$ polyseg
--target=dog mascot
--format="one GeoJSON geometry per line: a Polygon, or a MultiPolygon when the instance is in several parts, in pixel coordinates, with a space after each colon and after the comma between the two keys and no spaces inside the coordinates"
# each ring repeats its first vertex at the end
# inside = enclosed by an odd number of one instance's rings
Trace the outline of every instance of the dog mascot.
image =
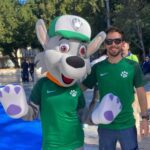
{"type": "Polygon", "coordinates": [[[85,77],[90,71],[89,62],[88,64],[87,58],[91,55],[98,50],[99,46],[101,45],[105,38],[105,32],[100,32],[90,43],[91,33],[91,29],[87,21],[82,18],[78,16],[70,15],[63,15],[58,17],[52,21],[48,30],[48,32],[46,28],[43,20],[38,20],[36,26],[36,30],[37,36],[44,50],[43,52],[39,53],[35,60],[37,64],[41,69],[42,73],[46,72],[46,76],[39,79],[36,83],[33,88],[28,102],[27,102],[24,90],[20,85],[13,85],[9,84],[4,87],[0,89],[0,94],[1,102],[6,112],[10,117],[15,118],[22,118],[25,120],[32,120],[38,117],[38,113],[40,112],[41,121],[42,125],[43,139],[42,146],[42,150],[79,150],[83,149],[84,141],[84,135],[81,123],[78,116],[78,112],[84,107],[85,103],[83,95],[77,83],[77,81],[85,77]]]}

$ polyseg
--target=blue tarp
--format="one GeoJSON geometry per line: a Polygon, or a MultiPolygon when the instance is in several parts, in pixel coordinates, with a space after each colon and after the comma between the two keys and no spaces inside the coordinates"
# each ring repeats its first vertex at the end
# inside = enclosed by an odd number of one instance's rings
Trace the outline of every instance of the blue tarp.
{"type": "Polygon", "coordinates": [[[39,120],[29,121],[24,121],[21,119],[13,119],[8,116],[7,115],[4,111],[4,110],[1,104],[0,105],[0,150],[41,150],[42,139],[42,135],[41,124],[39,120]]]}

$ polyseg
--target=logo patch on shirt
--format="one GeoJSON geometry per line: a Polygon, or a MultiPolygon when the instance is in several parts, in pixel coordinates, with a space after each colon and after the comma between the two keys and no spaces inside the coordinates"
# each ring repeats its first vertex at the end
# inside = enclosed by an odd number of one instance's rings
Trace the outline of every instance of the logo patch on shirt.
{"type": "Polygon", "coordinates": [[[47,94],[53,93],[57,91],[47,90],[47,94]]]}
{"type": "Polygon", "coordinates": [[[109,73],[105,72],[107,73],[101,73],[100,76],[103,77],[101,76],[105,76],[109,73]]]}
{"type": "Polygon", "coordinates": [[[122,71],[120,75],[124,78],[128,77],[128,72],[124,71],[122,71]]]}
{"type": "Polygon", "coordinates": [[[77,91],[75,90],[71,90],[70,93],[71,96],[73,97],[77,96],[77,91]]]}

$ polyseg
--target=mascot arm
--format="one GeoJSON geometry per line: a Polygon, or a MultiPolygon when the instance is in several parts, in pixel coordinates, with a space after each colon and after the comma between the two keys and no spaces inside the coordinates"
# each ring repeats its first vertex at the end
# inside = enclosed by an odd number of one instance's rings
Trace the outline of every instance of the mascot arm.
{"type": "Polygon", "coordinates": [[[122,105],[120,99],[118,97],[111,93],[108,93],[110,94],[106,94],[102,99],[101,102],[95,103],[95,104],[90,106],[89,110],[87,110],[86,114],[85,112],[86,116],[83,118],[85,119],[85,123],[90,124],[88,125],[108,124],[109,124],[113,122],[119,114],[120,113],[122,109],[122,105]]]}
{"type": "Polygon", "coordinates": [[[1,88],[0,89],[0,99],[1,103],[4,108],[5,112],[12,118],[20,118],[25,115],[27,114],[29,107],[27,103],[25,92],[22,86],[19,85],[9,84],[1,88]]]}
{"type": "Polygon", "coordinates": [[[30,102],[28,103],[29,107],[28,111],[26,115],[21,118],[24,120],[29,120],[30,121],[35,119],[38,118],[39,112],[39,106],[33,103],[34,102],[30,102]]]}
{"type": "Polygon", "coordinates": [[[1,88],[0,89],[0,97],[1,103],[4,108],[5,112],[12,118],[21,118],[25,120],[32,120],[36,118],[37,118],[39,110],[39,106],[31,102],[27,103],[27,101],[26,97],[25,92],[22,86],[18,85],[9,84],[1,88]]]}
{"type": "Polygon", "coordinates": [[[111,93],[106,94],[102,99],[101,102],[96,105],[98,106],[96,106],[91,114],[91,119],[94,124],[109,124],[114,121],[117,116],[118,116],[122,109],[122,105],[120,99],[115,95],[111,93]]]}

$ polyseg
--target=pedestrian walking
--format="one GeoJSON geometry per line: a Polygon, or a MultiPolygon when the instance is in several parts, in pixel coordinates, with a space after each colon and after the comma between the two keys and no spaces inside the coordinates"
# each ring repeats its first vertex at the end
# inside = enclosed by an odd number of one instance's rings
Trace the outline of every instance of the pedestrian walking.
{"type": "Polygon", "coordinates": [[[144,74],[145,75],[149,73],[150,73],[150,60],[148,56],[146,56],[142,64],[142,70],[144,74]]]}
{"type": "Polygon", "coordinates": [[[32,81],[34,82],[34,69],[35,65],[33,60],[30,60],[29,65],[29,72],[31,76],[32,81]]]}
{"type": "Polygon", "coordinates": [[[135,119],[133,113],[132,103],[134,102],[134,88],[135,88],[137,95],[141,111],[140,133],[142,137],[147,136],[149,131],[148,122],[147,101],[146,96],[143,85],[143,76],[142,71],[138,63],[129,59],[122,57],[122,47],[124,43],[124,36],[123,32],[119,29],[115,27],[110,27],[106,32],[106,38],[104,44],[107,51],[108,58],[101,62],[96,64],[92,67],[91,74],[84,80],[82,86],[81,84],[82,89],[93,88],[97,83],[100,96],[100,102],[105,95],[109,94],[114,95],[119,98],[122,104],[122,109],[118,116],[114,120],[111,124],[103,124],[99,123],[98,127],[99,141],[99,150],[116,150],[116,144],[118,140],[120,144],[122,149],[123,150],[130,150],[128,149],[138,150],[137,134],[137,130],[135,124],[135,119]]]}
{"type": "Polygon", "coordinates": [[[22,78],[22,82],[29,82],[29,70],[28,72],[29,65],[27,61],[25,60],[27,59],[23,59],[22,63],[21,64],[21,70],[22,68],[21,74],[22,78]]]}

